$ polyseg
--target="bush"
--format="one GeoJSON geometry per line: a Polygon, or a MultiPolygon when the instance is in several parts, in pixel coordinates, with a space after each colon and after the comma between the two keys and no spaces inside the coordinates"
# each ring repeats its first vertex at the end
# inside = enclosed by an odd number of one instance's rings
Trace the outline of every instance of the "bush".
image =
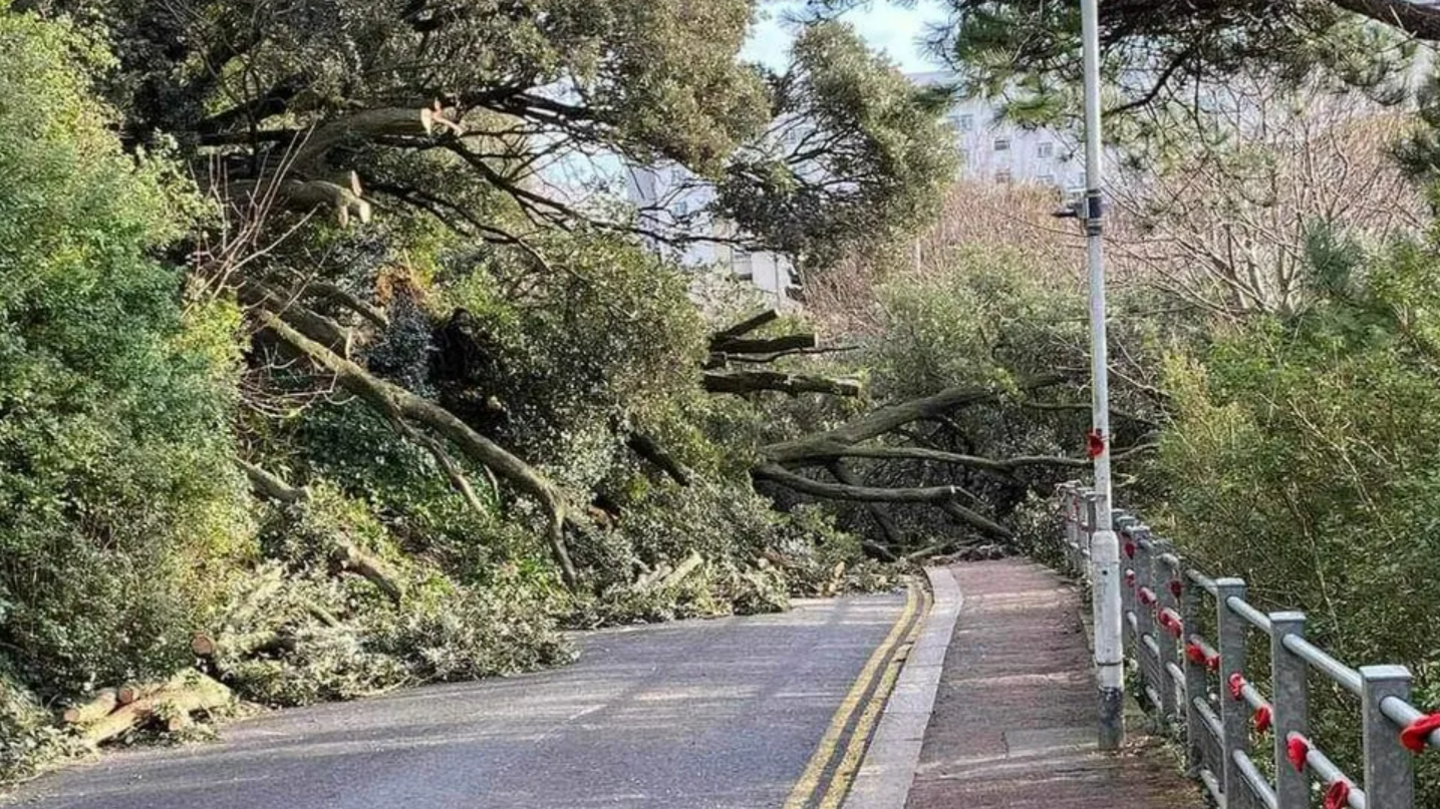
{"type": "Polygon", "coordinates": [[[166,674],[183,660],[185,638],[235,562],[252,556],[242,486],[231,462],[231,392],[223,382],[233,370],[213,349],[213,337],[233,326],[233,310],[197,304],[186,316],[181,307],[182,273],[150,257],[183,229],[190,192],[160,159],[135,160],[121,153],[109,112],[90,98],[86,69],[105,62],[76,29],[17,14],[0,14],[0,410],[0,636],[18,678],[39,688],[44,698],[84,691],[99,684],[166,674]]]}
{"type": "MultiPolygon", "coordinates": [[[[1163,435],[1159,468],[1169,486],[1162,519],[1187,554],[1212,573],[1245,577],[1256,603],[1267,609],[1302,609],[1310,616],[1307,633],[1342,659],[1359,664],[1394,662],[1411,666],[1424,702],[1436,697],[1440,626],[1432,619],[1440,585],[1433,573],[1440,533],[1440,388],[1435,355],[1422,336],[1436,328],[1433,290],[1440,288],[1440,257],[1433,249],[1407,246],[1366,261],[1353,252],[1314,264],[1317,301],[1307,312],[1290,318],[1260,317],[1223,329],[1204,352],[1175,354],[1166,366],[1166,387],[1174,396],[1175,420],[1163,435]]],[[[1321,742],[1339,747],[1344,763],[1354,766],[1355,704],[1335,702],[1319,712],[1321,742]]]]}

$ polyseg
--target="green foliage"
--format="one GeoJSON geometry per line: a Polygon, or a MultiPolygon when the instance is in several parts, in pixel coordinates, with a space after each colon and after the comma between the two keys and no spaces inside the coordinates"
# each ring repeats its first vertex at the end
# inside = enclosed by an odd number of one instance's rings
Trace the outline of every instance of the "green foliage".
{"type": "Polygon", "coordinates": [[[979,245],[959,245],[942,259],[943,267],[927,277],[899,279],[879,290],[886,339],[876,340],[870,351],[870,366],[883,393],[897,399],[922,396],[953,385],[1012,385],[1018,376],[1037,373],[1053,365],[1056,355],[1071,354],[1085,339],[1082,300],[1044,284],[1044,268],[1036,266],[1017,253],[979,245]]]}
{"type": "Polygon", "coordinates": [[[779,251],[795,257],[802,274],[825,270],[851,248],[891,243],[900,235],[914,232],[928,224],[938,211],[943,192],[956,175],[959,160],[941,118],[944,103],[931,92],[917,89],[884,58],[871,53],[851,26],[831,22],[806,26],[793,45],[791,68],[773,79],[776,134],[737,155],[718,188],[720,212],[779,251]]]}
{"type": "MultiPolygon", "coordinates": [[[[1164,433],[1159,468],[1169,484],[1166,517],[1185,551],[1206,569],[1246,578],[1257,602],[1269,608],[1303,609],[1311,619],[1306,633],[1346,661],[1406,663],[1418,674],[1421,692],[1433,695],[1439,637],[1432,619],[1440,588],[1431,572],[1440,520],[1440,462],[1433,449],[1440,444],[1440,394],[1435,353],[1422,335],[1435,329],[1434,290],[1440,282],[1440,258],[1432,246],[1405,245],[1369,259],[1319,233],[1311,242],[1321,302],[1305,314],[1290,319],[1256,318],[1224,330],[1204,352],[1173,355],[1166,368],[1166,387],[1174,396],[1175,421],[1164,433]]],[[[1349,745],[1354,704],[1329,706],[1322,714],[1325,744],[1349,745]]]]}
{"type": "MultiPolygon", "coordinates": [[[[1397,24],[1384,3],[1374,7],[1371,21],[1341,10],[1340,4],[1323,2],[1278,4],[1257,0],[1194,3],[1168,1],[1100,8],[1100,34],[1109,108],[1116,112],[1175,107],[1202,109],[1204,93],[1222,92],[1231,76],[1264,73],[1283,84],[1300,84],[1321,79],[1333,85],[1360,89],[1378,100],[1393,102],[1403,97],[1405,75],[1415,45],[1384,23],[1397,24]]],[[[1019,0],[945,0],[952,22],[934,41],[960,70],[964,92],[1000,100],[1014,119],[1035,125],[1080,117],[1078,88],[1082,74],[1079,6],[1019,0]]]]}
{"type": "Polygon", "coordinates": [[[50,696],[126,679],[166,673],[182,659],[186,631],[231,564],[252,554],[239,479],[229,460],[231,395],[223,382],[233,371],[234,357],[212,349],[236,323],[222,305],[181,309],[182,275],[149,255],[187,225],[176,213],[194,209],[170,167],[158,160],[125,157],[109,128],[112,113],[89,98],[84,70],[105,61],[79,31],[9,13],[0,14],[0,255],[0,559],[0,635],[17,675],[50,696]]]}
{"type": "Polygon", "coordinates": [[[512,253],[491,254],[473,264],[461,263],[438,282],[444,306],[464,309],[462,336],[444,358],[456,400],[490,402],[495,432],[507,445],[523,447],[526,456],[578,491],[593,488],[625,451],[622,436],[631,429],[650,430],[675,426],[681,409],[693,406],[700,393],[695,374],[706,353],[706,326],[686,294],[685,280],[678,269],[619,239],[599,235],[553,236],[540,245],[555,268],[538,271],[512,253]]]}

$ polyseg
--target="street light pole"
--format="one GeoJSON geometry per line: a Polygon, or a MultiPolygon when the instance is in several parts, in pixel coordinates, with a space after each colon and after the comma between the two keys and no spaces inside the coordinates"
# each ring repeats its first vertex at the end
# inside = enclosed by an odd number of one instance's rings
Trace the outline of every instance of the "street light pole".
{"type": "Polygon", "coordinates": [[[1116,750],[1123,741],[1123,665],[1119,543],[1112,524],[1108,371],[1105,282],[1102,243],[1102,217],[1101,114],[1098,29],[1098,0],[1080,0],[1083,46],[1086,189],[1081,213],[1086,232],[1090,296],[1093,428],[1096,440],[1094,451],[1094,488],[1096,495],[1096,519],[1091,541],[1092,583],[1094,590],[1094,657],[1096,666],[1099,702],[1099,747],[1103,750],[1116,750]]]}

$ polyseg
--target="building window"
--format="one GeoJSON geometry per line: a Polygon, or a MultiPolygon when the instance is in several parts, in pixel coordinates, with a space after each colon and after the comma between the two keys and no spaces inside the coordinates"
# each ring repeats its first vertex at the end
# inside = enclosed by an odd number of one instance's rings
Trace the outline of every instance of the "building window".
{"type": "Polygon", "coordinates": [[[1003,184],[1008,184],[1012,182],[1012,172],[1008,169],[1001,169],[996,171],[994,176],[995,182],[1003,184]]]}
{"type": "Polygon", "coordinates": [[[676,203],[674,208],[676,216],[684,216],[688,214],[689,210],[688,202],[683,200],[676,203]]]}
{"type": "Polygon", "coordinates": [[[1047,173],[1048,174],[1043,174],[1038,177],[1039,182],[1046,185],[1055,185],[1055,175],[1047,173]]]}
{"type": "Polygon", "coordinates": [[[1010,150],[1010,139],[1007,137],[1001,137],[994,140],[993,150],[997,152],[1006,151],[1010,150]]]}
{"type": "Polygon", "coordinates": [[[971,132],[974,127],[974,118],[973,114],[961,114],[954,117],[957,129],[961,132],[971,132]]]}
{"type": "Polygon", "coordinates": [[[1037,150],[1037,157],[1042,158],[1051,158],[1054,153],[1054,144],[1050,142],[1043,142],[1038,145],[1037,150]]]}

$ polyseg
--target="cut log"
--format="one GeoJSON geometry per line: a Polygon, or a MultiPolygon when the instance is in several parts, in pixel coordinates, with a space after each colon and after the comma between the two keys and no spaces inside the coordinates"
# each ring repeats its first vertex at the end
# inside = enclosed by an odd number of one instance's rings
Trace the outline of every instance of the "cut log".
{"type": "Polygon", "coordinates": [[[212,637],[204,633],[195,633],[192,637],[190,645],[193,654],[202,658],[211,658],[215,656],[218,650],[218,644],[212,637]]]}
{"type": "Polygon", "coordinates": [[[705,372],[701,380],[706,392],[743,395],[763,391],[783,392],[793,396],[803,393],[818,393],[850,397],[859,396],[864,388],[857,380],[769,371],[740,371],[736,372],[705,372]]]}
{"type": "Polygon", "coordinates": [[[818,340],[815,334],[795,334],[772,338],[754,338],[750,339],[728,338],[712,342],[711,349],[715,352],[729,354],[768,354],[818,347],[818,340]]]}
{"type": "Polygon", "coordinates": [[[117,699],[121,706],[128,705],[152,694],[164,685],[159,683],[137,684],[132,683],[123,685],[117,689],[117,699]]]}
{"type": "Polygon", "coordinates": [[[184,715],[187,720],[194,711],[219,709],[231,703],[233,694],[227,687],[212,678],[193,670],[179,673],[164,685],[148,687],[148,694],[120,707],[111,713],[84,727],[80,734],[83,742],[93,747],[157,719],[164,719],[167,723],[177,716],[184,715]]]}
{"type": "Polygon", "coordinates": [[[96,721],[108,715],[120,706],[116,689],[104,689],[99,692],[88,702],[68,707],[62,712],[61,721],[66,724],[85,724],[96,721]]]}

